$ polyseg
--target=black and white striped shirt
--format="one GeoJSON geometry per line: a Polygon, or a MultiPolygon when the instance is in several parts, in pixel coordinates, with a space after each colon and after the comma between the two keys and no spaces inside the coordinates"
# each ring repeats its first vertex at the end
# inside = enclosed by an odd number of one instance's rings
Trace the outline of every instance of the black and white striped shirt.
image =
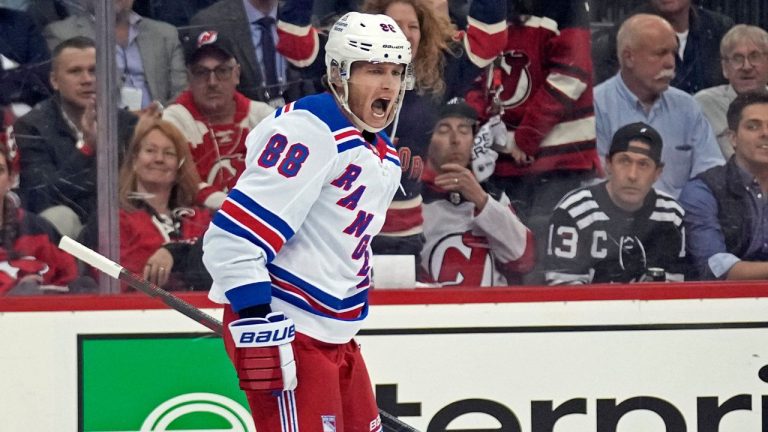
{"type": "Polygon", "coordinates": [[[545,265],[545,279],[549,285],[589,283],[619,282],[624,283],[642,280],[648,268],[657,267],[665,269],[667,280],[680,281],[684,279],[685,267],[685,236],[682,221],[684,210],[670,195],[651,189],[640,210],[628,212],[616,206],[610,198],[604,182],[593,186],[575,190],[566,195],[556,207],[550,220],[545,265]]]}

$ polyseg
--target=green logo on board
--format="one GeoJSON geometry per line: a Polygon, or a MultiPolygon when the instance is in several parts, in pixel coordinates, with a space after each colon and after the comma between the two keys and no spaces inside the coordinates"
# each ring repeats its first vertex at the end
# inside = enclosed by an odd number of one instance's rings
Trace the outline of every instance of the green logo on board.
{"type": "Polygon", "coordinates": [[[79,359],[79,432],[184,432],[201,431],[255,432],[244,394],[238,387],[234,371],[226,355],[220,338],[210,335],[87,335],[78,337],[79,359]]]}

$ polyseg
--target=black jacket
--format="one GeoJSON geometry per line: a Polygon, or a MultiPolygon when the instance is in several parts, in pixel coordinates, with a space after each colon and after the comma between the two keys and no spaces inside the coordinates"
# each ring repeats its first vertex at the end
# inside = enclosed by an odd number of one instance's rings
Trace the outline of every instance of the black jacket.
{"type": "MultiPolygon", "coordinates": [[[[18,119],[14,126],[14,134],[19,150],[20,180],[20,194],[25,208],[37,213],[56,205],[65,205],[73,209],[80,217],[81,221],[85,222],[89,214],[95,210],[96,194],[96,173],[95,154],[87,155],[76,148],[77,138],[65,120],[58,99],[58,94],[38,104],[30,112],[18,119]]],[[[118,150],[124,151],[132,135],[137,119],[134,115],[126,111],[118,111],[118,150]]]]}
{"type": "Polygon", "coordinates": [[[718,204],[717,216],[723,233],[727,252],[739,257],[743,257],[749,247],[752,225],[753,215],[749,205],[749,200],[738,167],[735,163],[735,158],[731,157],[726,165],[714,167],[696,176],[701,179],[712,192],[718,204]]]}

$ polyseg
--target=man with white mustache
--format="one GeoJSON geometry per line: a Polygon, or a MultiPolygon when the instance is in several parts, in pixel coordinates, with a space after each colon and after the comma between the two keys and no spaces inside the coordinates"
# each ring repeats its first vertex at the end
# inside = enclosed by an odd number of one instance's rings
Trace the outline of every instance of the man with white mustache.
{"type": "Polygon", "coordinates": [[[595,88],[594,97],[598,152],[603,160],[608,152],[612,136],[621,127],[629,123],[642,122],[649,124],[661,134],[665,143],[661,160],[667,167],[654,186],[676,198],[687,181],[706,169],[725,163],[713,132],[697,103],[689,94],[669,86],[674,77],[675,57],[678,47],[678,42],[672,26],[660,16],[645,14],[637,14],[626,20],[617,34],[617,53],[620,65],[619,73],[595,88]]]}

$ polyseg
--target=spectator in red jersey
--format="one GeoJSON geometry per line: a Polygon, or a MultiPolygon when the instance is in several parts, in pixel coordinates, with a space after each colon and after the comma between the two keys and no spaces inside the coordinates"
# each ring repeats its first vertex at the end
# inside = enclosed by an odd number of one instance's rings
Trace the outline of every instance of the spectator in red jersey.
{"type": "Polygon", "coordinates": [[[11,190],[16,175],[8,148],[3,143],[0,147],[0,294],[32,295],[52,291],[69,291],[69,285],[78,278],[77,267],[74,258],[57,247],[59,236],[55,229],[43,218],[20,208],[18,197],[11,190]]]}
{"type": "Polygon", "coordinates": [[[198,197],[198,203],[217,210],[243,171],[246,151],[245,139],[249,131],[274,110],[270,105],[249,99],[235,89],[240,81],[240,66],[232,53],[231,42],[215,31],[205,31],[200,34],[196,43],[196,47],[187,60],[187,70],[189,86],[163,113],[163,119],[173,123],[185,136],[189,144],[192,160],[203,182],[214,187],[202,187],[198,197]]]}
{"type": "MultiPolygon", "coordinates": [[[[120,170],[119,183],[120,262],[126,269],[143,276],[151,282],[170,290],[197,288],[209,289],[195,277],[205,272],[202,266],[200,244],[198,240],[206,230],[211,219],[209,209],[193,205],[200,180],[193,165],[186,140],[179,130],[169,122],[145,115],[139,122],[120,170]]],[[[96,224],[90,224],[84,242],[91,245],[95,243],[96,233],[96,224]]]]}
{"type": "Polygon", "coordinates": [[[232,42],[232,53],[241,65],[240,78],[238,90],[250,99],[266,102],[275,107],[324,90],[320,79],[325,71],[324,56],[318,54],[318,34],[311,26],[312,0],[220,0],[196,13],[190,20],[190,40],[197,40],[197,34],[205,30],[215,29],[218,33],[232,42]]]}
{"type": "MultiPolygon", "coordinates": [[[[526,8],[527,1],[515,0],[508,2],[507,38],[502,47],[503,53],[467,95],[467,101],[476,108],[483,123],[498,114],[506,127],[507,133],[502,132],[495,146],[499,156],[491,182],[505,191],[522,220],[535,234],[539,259],[543,256],[547,235],[548,218],[553,208],[568,191],[577,188],[598,175],[600,164],[596,149],[595,120],[592,95],[589,24],[585,0],[534,1],[526,8]]],[[[534,272],[526,278],[526,283],[542,283],[543,278],[540,272],[534,272]]]]}

